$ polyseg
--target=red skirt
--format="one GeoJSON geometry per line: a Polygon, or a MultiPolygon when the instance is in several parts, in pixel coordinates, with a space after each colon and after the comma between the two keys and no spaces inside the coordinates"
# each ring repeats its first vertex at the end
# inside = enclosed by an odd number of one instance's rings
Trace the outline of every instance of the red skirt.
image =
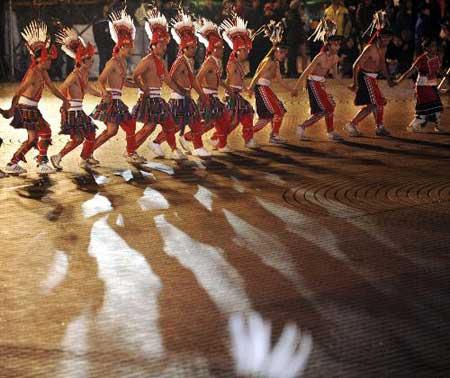
{"type": "Polygon", "coordinates": [[[442,112],[443,110],[443,106],[440,98],[439,93],[437,86],[416,86],[416,116],[427,116],[442,112]]]}
{"type": "Polygon", "coordinates": [[[326,90],[325,83],[313,80],[307,80],[307,86],[309,97],[311,112],[311,114],[332,113],[335,108],[335,103],[332,96],[328,94],[326,90]]]}

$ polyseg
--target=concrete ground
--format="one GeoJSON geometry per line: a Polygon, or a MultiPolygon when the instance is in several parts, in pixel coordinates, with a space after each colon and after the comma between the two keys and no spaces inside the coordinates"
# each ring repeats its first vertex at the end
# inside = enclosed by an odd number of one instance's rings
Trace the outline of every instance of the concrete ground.
{"type": "MultiPolygon", "coordinates": [[[[218,154],[207,160],[192,158],[180,164],[163,160],[150,160],[158,166],[134,168],[123,161],[124,135],[122,131],[96,154],[103,166],[91,174],[77,168],[78,150],[63,160],[64,171],[46,178],[37,176],[30,152],[27,176],[0,178],[0,377],[189,377],[234,376],[227,325],[231,313],[256,311],[272,322],[274,342],[288,321],[311,333],[315,344],[304,377],[448,377],[450,373],[450,257],[450,134],[436,135],[430,126],[419,135],[405,131],[414,113],[413,91],[408,83],[392,89],[381,83],[389,102],[385,112],[385,125],[394,135],[389,138],[375,137],[372,117],[362,123],[363,137],[328,143],[323,122],[308,130],[310,141],[298,141],[294,127],[308,116],[309,109],[305,92],[296,100],[283,95],[288,111],[281,134],[289,140],[285,146],[268,146],[268,127],[256,136],[262,148],[256,151],[246,150],[238,132],[230,138],[234,153],[218,154]]],[[[328,82],[337,103],[335,121],[339,132],[356,111],[345,83],[328,82]]],[[[67,139],[58,134],[60,101],[46,94],[42,101],[42,111],[54,130],[54,141],[49,154],[55,153],[67,139]]],[[[0,120],[0,136],[6,141],[0,150],[0,164],[5,165],[26,134],[10,127],[7,120],[0,120]]],[[[7,107],[16,85],[0,86],[0,107],[7,107]]],[[[132,107],[136,99],[135,91],[127,90],[124,101],[132,107]]],[[[85,110],[91,110],[98,99],[87,97],[85,110]]],[[[447,110],[442,123],[450,131],[450,116],[447,110]]],[[[152,153],[144,147],[139,152],[150,159],[152,153]]]]}

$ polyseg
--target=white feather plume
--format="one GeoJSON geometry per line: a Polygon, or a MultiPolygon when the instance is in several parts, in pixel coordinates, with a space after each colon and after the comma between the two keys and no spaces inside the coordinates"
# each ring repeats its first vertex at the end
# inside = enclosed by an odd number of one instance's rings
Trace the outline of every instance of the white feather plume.
{"type": "Polygon", "coordinates": [[[56,42],[61,45],[61,49],[69,56],[74,59],[76,58],[76,51],[71,50],[70,46],[71,42],[78,40],[86,48],[86,44],[82,37],[78,35],[77,31],[73,28],[65,27],[58,32],[56,36],[56,42]]]}
{"type": "Polygon", "coordinates": [[[31,49],[31,46],[36,43],[45,43],[48,48],[50,43],[47,32],[47,25],[41,21],[33,20],[26,26],[21,34],[25,40],[29,49],[31,49]]]}
{"type": "Polygon", "coordinates": [[[118,42],[118,38],[117,33],[114,26],[113,22],[109,21],[109,29],[110,35],[113,41],[116,43],[118,42]]]}
{"type": "Polygon", "coordinates": [[[166,17],[159,12],[156,8],[152,8],[148,10],[146,15],[145,30],[149,39],[151,40],[153,36],[152,26],[155,25],[159,25],[165,29],[167,32],[168,28],[168,25],[166,17]]]}
{"type": "Polygon", "coordinates": [[[136,29],[133,21],[130,15],[126,12],[125,8],[121,10],[116,12],[112,12],[110,15],[109,28],[111,37],[116,44],[118,42],[118,38],[116,28],[118,26],[126,26],[131,32],[131,36],[133,40],[135,39],[136,29]]]}
{"type": "Polygon", "coordinates": [[[180,11],[176,17],[171,20],[171,25],[175,30],[179,30],[183,28],[190,28],[194,29],[194,25],[191,16],[187,14],[182,11],[180,11]]]}
{"type": "Polygon", "coordinates": [[[153,36],[153,33],[150,25],[148,21],[145,21],[145,25],[144,27],[149,40],[151,41],[153,36]]]}
{"type": "Polygon", "coordinates": [[[220,35],[218,30],[218,26],[213,22],[205,18],[202,18],[195,22],[195,28],[196,32],[195,34],[199,40],[199,42],[203,44],[204,45],[206,49],[208,49],[209,43],[208,39],[206,37],[207,33],[212,32],[214,32],[220,35]]]}
{"type": "Polygon", "coordinates": [[[241,33],[248,34],[247,23],[245,20],[233,13],[230,18],[224,20],[220,26],[220,28],[222,31],[222,36],[224,40],[228,45],[233,50],[233,43],[230,36],[236,33],[241,33]]]}
{"type": "Polygon", "coordinates": [[[180,37],[175,29],[175,28],[172,27],[171,30],[171,34],[176,43],[179,44],[181,43],[181,41],[180,37]]]}

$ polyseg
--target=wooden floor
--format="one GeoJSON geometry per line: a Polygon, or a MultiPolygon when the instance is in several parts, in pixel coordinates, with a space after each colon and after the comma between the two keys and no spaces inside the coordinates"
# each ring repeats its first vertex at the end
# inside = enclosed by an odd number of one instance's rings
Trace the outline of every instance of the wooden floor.
{"type": "MultiPolygon", "coordinates": [[[[389,103],[385,111],[385,125],[394,135],[389,138],[375,137],[372,117],[360,126],[365,136],[336,143],[327,141],[323,122],[308,131],[311,141],[297,141],[295,128],[310,112],[304,92],[299,99],[284,98],[288,111],[281,134],[290,140],[284,147],[268,146],[268,129],[256,137],[262,148],[257,151],[246,150],[239,134],[231,136],[232,154],[216,154],[209,160],[192,159],[181,164],[155,159],[153,169],[131,167],[123,160],[124,136],[122,131],[96,154],[103,166],[91,175],[77,168],[78,150],[63,160],[64,171],[46,178],[37,176],[30,152],[27,177],[7,177],[0,180],[0,377],[189,377],[234,376],[227,325],[231,313],[256,311],[272,322],[275,339],[290,320],[313,335],[314,344],[305,377],[448,377],[450,373],[450,257],[450,134],[436,135],[431,126],[422,134],[411,134],[405,130],[414,113],[413,92],[409,83],[384,90],[389,103]]],[[[328,82],[337,102],[336,123],[339,132],[356,111],[345,83],[328,82]]],[[[49,154],[55,153],[67,140],[58,134],[60,101],[45,94],[41,108],[55,135],[49,154]]],[[[5,165],[26,134],[8,126],[8,120],[0,120],[0,136],[6,141],[0,150],[0,165],[5,165]]],[[[0,107],[7,107],[16,85],[0,86],[0,107]]],[[[125,102],[132,107],[138,96],[132,91],[126,91],[125,102]]],[[[94,108],[96,99],[89,96],[85,102],[87,111],[94,108]]],[[[442,122],[450,130],[450,113],[447,109],[442,122]]],[[[144,147],[139,152],[151,159],[151,152],[144,147]]]]}

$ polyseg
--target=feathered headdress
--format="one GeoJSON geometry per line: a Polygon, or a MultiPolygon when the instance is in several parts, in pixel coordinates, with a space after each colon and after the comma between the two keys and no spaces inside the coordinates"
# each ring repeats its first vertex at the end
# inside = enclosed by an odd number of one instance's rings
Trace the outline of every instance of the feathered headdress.
{"type": "Polygon", "coordinates": [[[209,55],[213,52],[217,45],[223,43],[218,29],[219,29],[217,25],[211,21],[204,18],[202,18],[197,22],[195,23],[196,31],[196,35],[200,41],[206,48],[207,55],[209,55]]]}
{"type": "Polygon", "coordinates": [[[171,33],[174,39],[179,46],[181,51],[185,48],[189,46],[196,45],[197,41],[195,34],[195,27],[193,23],[190,15],[188,15],[181,10],[180,10],[175,18],[171,20],[171,27],[172,25],[171,33]]]}
{"type": "Polygon", "coordinates": [[[170,35],[168,31],[168,25],[166,17],[159,12],[156,8],[152,8],[148,10],[146,15],[145,30],[150,41],[151,46],[161,41],[165,41],[166,43],[170,43],[170,35]]]}
{"type": "Polygon", "coordinates": [[[33,20],[25,27],[21,34],[25,41],[28,50],[32,58],[32,65],[37,65],[37,59],[40,59],[41,62],[46,61],[50,56],[50,59],[56,59],[57,55],[57,51],[55,46],[50,44],[50,38],[47,32],[47,25],[39,20],[33,20]]]}
{"type": "Polygon", "coordinates": [[[56,37],[56,42],[60,44],[63,51],[70,57],[75,60],[77,64],[81,64],[83,59],[94,56],[95,51],[93,45],[90,43],[86,44],[84,40],[78,34],[74,29],[67,27],[61,29],[58,33],[56,37]]]}
{"type": "Polygon", "coordinates": [[[307,40],[313,40],[313,42],[321,41],[321,42],[325,43],[329,41],[334,40],[340,39],[340,37],[336,36],[337,27],[336,23],[332,20],[324,17],[321,20],[314,31],[307,40]]]}
{"type": "Polygon", "coordinates": [[[374,40],[382,35],[392,35],[392,34],[389,28],[389,22],[387,14],[385,10],[379,10],[373,15],[373,19],[370,25],[362,35],[363,38],[367,35],[371,36],[369,43],[372,43],[374,40]]]}
{"type": "Polygon", "coordinates": [[[285,47],[284,39],[285,21],[284,19],[277,22],[272,20],[267,24],[262,26],[261,28],[257,30],[256,34],[263,34],[263,36],[269,39],[274,47],[285,47]]]}
{"type": "Polygon", "coordinates": [[[109,29],[111,37],[116,44],[113,51],[114,54],[117,54],[120,48],[125,45],[131,45],[132,47],[135,38],[136,30],[131,16],[127,14],[125,9],[116,12],[112,12],[109,17],[110,18],[109,25],[109,29]]]}
{"type": "Polygon", "coordinates": [[[249,32],[247,28],[247,22],[240,17],[235,14],[234,13],[231,17],[223,21],[219,28],[223,30],[222,35],[225,41],[233,51],[235,53],[240,49],[245,49],[250,50],[252,47],[252,39],[249,32]]]}

